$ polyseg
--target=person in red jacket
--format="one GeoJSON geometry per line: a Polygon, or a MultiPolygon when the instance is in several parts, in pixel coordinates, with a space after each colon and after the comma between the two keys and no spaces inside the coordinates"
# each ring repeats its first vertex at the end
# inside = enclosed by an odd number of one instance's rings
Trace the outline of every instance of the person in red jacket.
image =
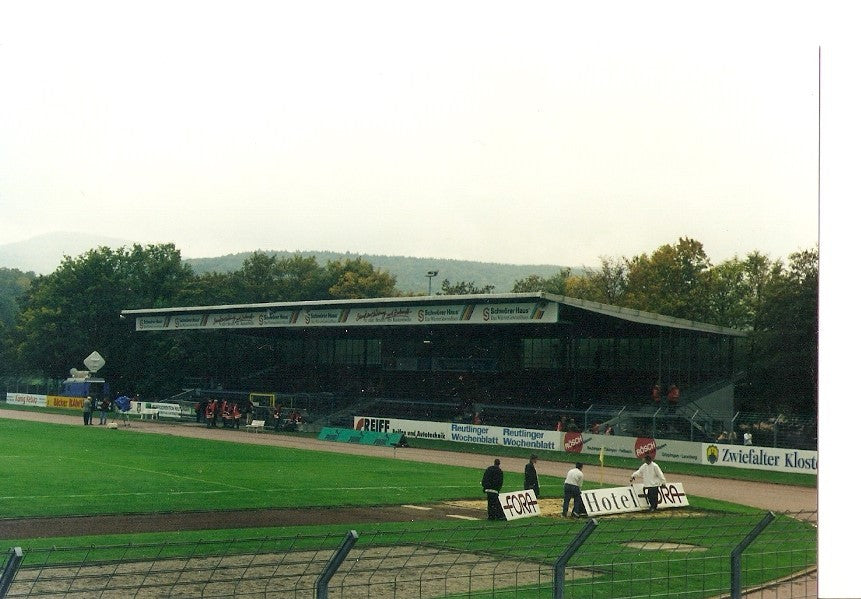
{"type": "Polygon", "coordinates": [[[653,387],[651,392],[651,396],[654,406],[660,406],[661,402],[661,389],[660,385],[657,381],[653,387]]]}
{"type": "Polygon", "coordinates": [[[679,402],[680,396],[680,390],[675,384],[671,384],[668,391],[667,396],[668,403],[671,410],[675,410],[675,409],[679,402]]]}

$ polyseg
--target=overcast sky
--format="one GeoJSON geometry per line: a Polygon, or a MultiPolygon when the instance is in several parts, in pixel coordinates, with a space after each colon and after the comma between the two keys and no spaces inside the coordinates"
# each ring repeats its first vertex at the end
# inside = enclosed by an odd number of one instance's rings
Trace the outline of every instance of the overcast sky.
{"type": "Polygon", "coordinates": [[[258,249],[323,250],[520,263],[595,265],[601,256],[634,256],[687,236],[701,241],[714,263],[758,249],[776,258],[815,245],[818,234],[817,174],[818,48],[826,41],[822,13],[763,3],[719,4],[715,13],[688,9],[691,3],[319,2],[4,2],[0,12],[0,224],[6,243],[55,230],[90,231],[144,243],[175,242],[186,258],[258,249]]]}

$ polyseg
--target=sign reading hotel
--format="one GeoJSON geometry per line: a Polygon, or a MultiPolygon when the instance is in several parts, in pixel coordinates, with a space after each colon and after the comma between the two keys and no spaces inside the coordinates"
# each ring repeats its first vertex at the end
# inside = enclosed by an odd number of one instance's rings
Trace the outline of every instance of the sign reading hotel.
{"type": "MultiPolygon", "coordinates": [[[[649,505],[642,484],[627,486],[583,491],[581,495],[588,517],[600,516],[643,511],[648,509],[649,505]]],[[[682,483],[669,483],[665,486],[659,487],[658,500],[658,509],[664,509],[684,507],[689,505],[682,483]]]]}
{"type": "Polygon", "coordinates": [[[190,313],[137,317],[135,330],[210,329],[287,327],[294,328],[340,326],[430,325],[441,324],[482,324],[553,323],[558,321],[558,304],[551,302],[531,302],[495,304],[485,303],[445,305],[385,305],[374,307],[288,308],[265,309],[237,312],[215,313],[190,313]]]}

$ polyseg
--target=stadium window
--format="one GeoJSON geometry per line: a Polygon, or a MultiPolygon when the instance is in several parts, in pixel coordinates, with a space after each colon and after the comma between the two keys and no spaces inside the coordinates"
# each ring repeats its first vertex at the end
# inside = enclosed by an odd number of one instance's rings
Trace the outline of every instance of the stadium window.
{"type": "Polygon", "coordinates": [[[523,350],[524,368],[558,368],[559,364],[560,344],[559,339],[553,338],[528,338],[523,340],[523,350]]]}
{"type": "Polygon", "coordinates": [[[381,339],[368,339],[366,342],[366,364],[371,365],[381,365],[382,361],[381,356],[381,339]]]}

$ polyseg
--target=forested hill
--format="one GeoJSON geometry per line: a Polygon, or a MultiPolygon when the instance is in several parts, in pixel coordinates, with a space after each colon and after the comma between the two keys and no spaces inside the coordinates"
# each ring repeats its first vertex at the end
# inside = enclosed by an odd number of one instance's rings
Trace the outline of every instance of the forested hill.
{"type": "MultiPolygon", "coordinates": [[[[444,259],[340,253],[324,251],[299,251],[295,252],[264,252],[269,255],[287,258],[298,254],[304,257],[314,256],[321,267],[332,261],[361,258],[369,262],[376,268],[388,272],[397,278],[397,288],[404,293],[428,293],[428,271],[438,271],[439,275],[431,280],[432,293],[439,291],[442,281],[448,279],[450,283],[473,282],[478,289],[492,284],[496,293],[510,292],[515,282],[531,275],[546,278],[558,274],[563,265],[519,265],[444,259]]],[[[185,260],[196,273],[211,272],[225,273],[241,269],[244,260],[253,252],[244,252],[209,258],[193,258],[185,260]]]]}

